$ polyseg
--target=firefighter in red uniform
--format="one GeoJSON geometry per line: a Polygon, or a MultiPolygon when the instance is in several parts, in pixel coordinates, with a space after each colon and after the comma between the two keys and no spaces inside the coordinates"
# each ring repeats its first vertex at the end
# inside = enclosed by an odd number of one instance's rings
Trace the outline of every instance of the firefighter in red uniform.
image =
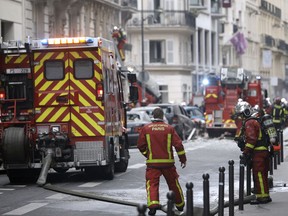
{"type": "Polygon", "coordinates": [[[249,103],[243,101],[242,103],[238,103],[235,108],[236,113],[243,118],[244,122],[243,121],[242,134],[239,136],[242,136],[245,143],[243,154],[243,159],[242,163],[245,165],[252,162],[252,170],[254,183],[254,187],[256,198],[255,200],[251,200],[250,204],[263,204],[268,203],[272,201],[269,194],[268,174],[269,168],[269,153],[268,148],[269,144],[265,135],[265,131],[262,130],[260,122],[255,117],[251,117],[253,113],[252,109],[249,103]]]}
{"type": "Polygon", "coordinates": [[[141,153],[147,158],[146,163],[147,166],[146,171],[146,179],[147,201],[149,210],[148,215],[155,215],[157,209],[160,209],[159,196],[159,186],[160,176],[163,175],[168,185],[169,189],[175,193],[175,206],[179,211],[183,211],[185,203],[182,190],[178,180],[179,176],[176,170],[172,146],[176,149],[182,168],[186,167],[186,157],[184,147],[180,138],[172,126],[163,122],[163,118],[164,114],[162,108],[155,108],[153,111],[153,115],[154,119],[153,122],[143,127],[140,133],[137,146],[141,153]]]}

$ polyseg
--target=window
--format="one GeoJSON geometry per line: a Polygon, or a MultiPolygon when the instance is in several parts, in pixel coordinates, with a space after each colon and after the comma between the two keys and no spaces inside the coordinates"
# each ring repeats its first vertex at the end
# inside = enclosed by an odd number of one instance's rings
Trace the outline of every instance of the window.
{"type": "Polygon", "coordinates": [[[164,45],[164,41],[150,41],[149,47],[150,53],[150,63],[164,63],[165,61],[164,56],[164,52],[165,48],[164,45]]]}
{"type": "Polygon", "coordinates": [[[47,80],[60,80],[64,79],[64,62],[60,60],[52,60],[50,61],[45,61],[44,66],[44,75],[47,80]]]}
{"type": "Polygon", "coordinates": [[[76,79],[92,79],[93,77],[93,61],[90,59],[79,59],[74,62],[74,75],[76,79]]]}

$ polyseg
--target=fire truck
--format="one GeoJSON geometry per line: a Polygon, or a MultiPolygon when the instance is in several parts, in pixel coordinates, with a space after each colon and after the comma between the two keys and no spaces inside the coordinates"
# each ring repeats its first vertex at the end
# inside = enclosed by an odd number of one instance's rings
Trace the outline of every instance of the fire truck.
{"type": "Polygon", "coordinates": [[[204,103],[205,101],[205,113],[206,127],[209,137],[217,137],[223,134],[230,136],[234,136],[237,128],[234,120],[233,119],[234,110],[235,106],[240,98],[249,103],[253,106],[258,105],[262,110],[264,103],[266,97],[267,99],[267,90],[262,89],[261,82],[261,78],[258,76],[252,76],[252,73],[241,68],[237,67],[222,67],[220,73],[220,77],[214,74],[210,74],[207,78],[208,82],[205,88],[204,103]]]}
{"type": "Polygon", "coordinates": [[[138,100],[138,89],[132,84],[137,82],[135,74],[119,70],[115,53],[114,42],[102,38],[76,37],[74,38],[52,38],[40,40],[33,40],[23,44],[18,41],[1,44],[0,55],[0,76],[1,80],[0,87],[0,146],[3,165],[12,184],[23,180],[36,181],[40,185],[45,184],[48,172],[51,168],[60,173],[64,173],[71,168],[83,171],[90,175],[97,175],[103,172],[105,179],[113,179],[115,172],[126,172],[129,160],[129,146],[126,131],[126,110],[129,103],[138,100]]]}

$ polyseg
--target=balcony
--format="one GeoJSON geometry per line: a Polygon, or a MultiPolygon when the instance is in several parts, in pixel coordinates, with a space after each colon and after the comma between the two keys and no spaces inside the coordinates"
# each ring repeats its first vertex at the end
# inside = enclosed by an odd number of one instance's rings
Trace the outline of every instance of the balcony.
{"type": "MultiPolygon", "coordinates": [[[[161,11],[161,12],[154,10],[156,11],[144,11],[143,14],[144,19],[143,22],[144,26],[155,27],[180,27],[178,26],[184,27],[195,28],[196,22],[195,16],[190,12],[186,11],[161,11]]],[[[137,14],[133,14],[133,18],[132,19],[128,21],[127,26],[130,27],[140,27],[141,25],[141,14],[140,12],[137,14]]]]}
{"type": "Polygon", "coordinates": [[[208,8],[204,5],[204,0],[191,0],[187,3],[189,4],[189,9],[192,10],[196,10],[194,9],[199,10],[204,10],[208,8]]]}

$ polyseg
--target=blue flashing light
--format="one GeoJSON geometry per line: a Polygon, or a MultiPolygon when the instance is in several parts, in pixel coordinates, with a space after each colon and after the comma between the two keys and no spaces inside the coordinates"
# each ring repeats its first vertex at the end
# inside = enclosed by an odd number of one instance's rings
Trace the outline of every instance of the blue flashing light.
{"type": "Polygon", "coordinates": [[[41,44],[45,46],[49,45],[48,44],[48,39],[43,39],[42,41],[41,39],[41,44]]]}
{"type": "Polygon", "coordinates": [[[86,38],[86,43],[94,43],[94,39],[92,38],[86,38]]]}
{"type": "Polygon", "coordinates": [[[209,84],[209,80],[205,78],[204,80],[203,78],[202,84],[205,86],[209,84]]]}

